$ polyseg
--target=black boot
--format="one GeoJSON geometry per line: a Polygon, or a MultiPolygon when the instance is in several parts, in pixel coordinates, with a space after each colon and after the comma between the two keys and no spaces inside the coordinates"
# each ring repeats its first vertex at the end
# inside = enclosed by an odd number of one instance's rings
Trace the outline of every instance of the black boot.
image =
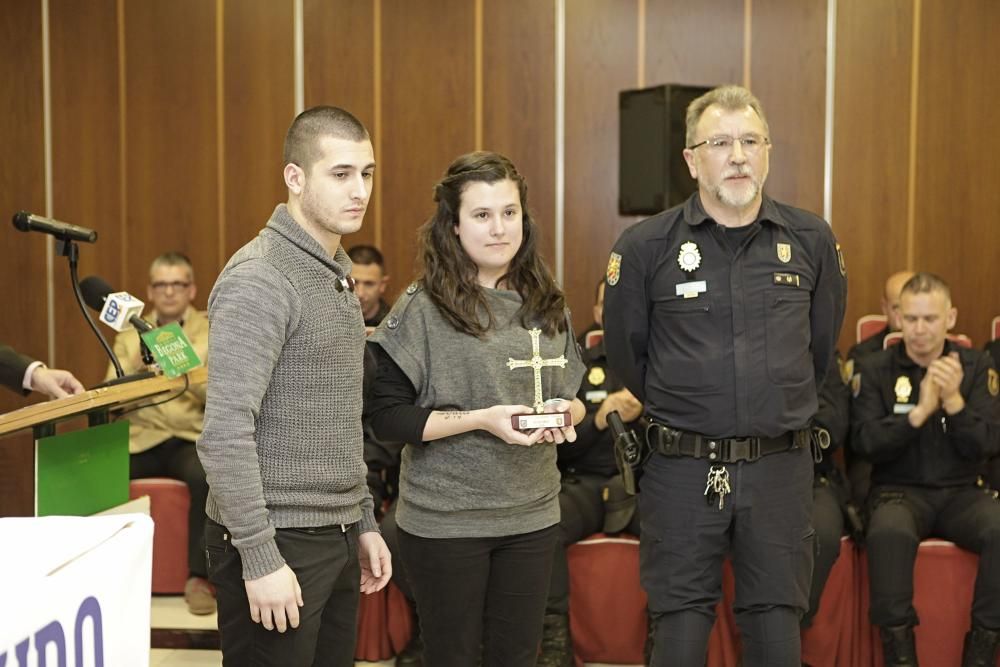
{"type": "Polygon", "coordinates": [[[994,667],[997,659],[997,650],[1000,643],[1000,631],[990,630],[978,626],[974,626],[966,635],[963,650],[962,667],[994,667]]]}
{"type": "Polygon", "coordinates": [[[543,633],[541,644],[541,652],[536,663],[536,667],[573,667],[573,656],[572,641],[570,633],[568,615],[564,614],[546,614],[544,618],[543,633]]]}
{"type": "Polygon", "coordinates": [[[901,626],[884,626],[879,628],[883,649],[885,667],[917,667],[918,663],[915,646],[915,638],[912,626],[903,625],[901,626]]]}
{"type": "Polygon", "coordinates": [[[406,647],[396,656],[395,663],[396,667],[423,667],[423,649],[424,647],[420,631],[419,622],[415,622],[413,628],[413,633],[406,647]]]}

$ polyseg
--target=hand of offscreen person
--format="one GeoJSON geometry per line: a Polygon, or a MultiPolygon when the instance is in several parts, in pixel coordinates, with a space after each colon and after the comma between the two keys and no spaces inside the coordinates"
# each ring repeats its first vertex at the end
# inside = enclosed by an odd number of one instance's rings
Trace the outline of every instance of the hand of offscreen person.
{"type": "Polygon", "coordinates": [[[377,592],[386,586],[392,576],[391,554],[381,535],[376,531],[362,533],[359,537],[359,559],[361,568],[360,589],[362,593],[369,594],[377,592]]]}
{"type": "Polygon", "coordinates": [[[488,431],[506,443],[514,445],[530,446],[536,444],[544,435],[544,431],[538,430],[528,433],[512,428],[511,419],[515,414],[533,414],[534,410],[530,406],[518,405],[499,405],[482,410],[480,428],[488,431]]]}
{"type": "Polygon", "coordinates": [[[295,574],[286,563],[279,570],[259,578],[245,581],[252,621],[260,623],[268,630],[276,629],[283,633],[288,627],[297,628],[299,624],[299,607],[303,606],[302,593],[295,574]]]}
{"type": "Polygon", "coordinates": [[[78,379],[69,372],[61,369],[51,369],[40,365],[32,371],[31,382],[32,389],[45,394],[52,398],[63,398],[68,396],[83,393],[85,389],[78,379]]]}

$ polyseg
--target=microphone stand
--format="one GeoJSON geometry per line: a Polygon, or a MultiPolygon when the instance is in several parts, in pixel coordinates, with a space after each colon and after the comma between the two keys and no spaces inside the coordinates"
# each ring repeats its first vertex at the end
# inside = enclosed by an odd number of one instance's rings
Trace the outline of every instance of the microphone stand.
{"type": "Polygon", "coordinates": [[[57,240],[56,249],[57,253],[68,258],[71,282],[77,302],[85,319],[94,333],[98,338],[104,350],[111,360],[117,378],[123,378],[125,374],[120,362],[87,310],[82,296],[78,276],[78,265],[79,249],[77,244],[69,238],[61,238],[57,240]]]}

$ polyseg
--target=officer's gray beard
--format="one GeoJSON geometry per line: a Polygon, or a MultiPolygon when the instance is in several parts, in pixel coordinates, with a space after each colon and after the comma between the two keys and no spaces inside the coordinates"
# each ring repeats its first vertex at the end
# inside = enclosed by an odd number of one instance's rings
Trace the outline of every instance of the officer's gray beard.
{"type": "Polygon", "coordinates": [[[760,192],[760,184],[756,179],[750,178],[748,187],[742,190],[742,195],[735,195],[730,191],[724,189],[722,185],[716,186],[714,194],[717,200],[729,207],[740,209],[744,208],[756,199],[760,192]]]}

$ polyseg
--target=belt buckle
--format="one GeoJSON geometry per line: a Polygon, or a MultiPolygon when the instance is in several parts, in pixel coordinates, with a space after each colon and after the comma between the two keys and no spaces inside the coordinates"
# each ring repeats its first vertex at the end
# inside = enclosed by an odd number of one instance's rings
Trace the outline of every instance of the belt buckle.
{"type": "Polygon", "coordinates": [[[760,443],[759,438],[751,437],[746,438],[734,438],[730,439],[729,453],[732,461],[744,460],[751,462],[758,460],[761,456],[760,443]]]}

